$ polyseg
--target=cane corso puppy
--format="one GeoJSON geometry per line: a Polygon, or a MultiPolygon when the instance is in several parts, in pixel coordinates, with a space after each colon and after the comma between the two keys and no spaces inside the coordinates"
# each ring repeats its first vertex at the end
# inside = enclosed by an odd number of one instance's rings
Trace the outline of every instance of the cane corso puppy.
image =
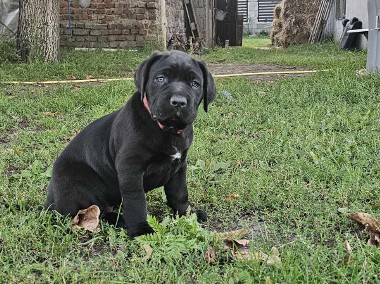
{"type": "MultiPolygon", "coordinates": [[[[78,211],[94,204],[98,206],[104,216],[110,207],[122,205],[122,225],[126,227],[128,235],[132,237],[153,232],[147,221],[147,208],[145,193],[157,187],[164,186],[167,202],[175,214],[184,215],[189,207],[186,180],[186,157],[193,138],[193,128],[192,124],[196,117],[198,108],[202,101],[205,112],[210,102],[214,100],[216,91],[213,78],[207,69],[204,62],[199,61],[180,51],[172,51],[153,54],[139,66],[135,74],[135,82],[137,90],[125,105],[120,109],[93,122],[82,130],[68,145],[55,162],[45,205],[46,209],[55,210],[64,215],[76,215],[78,211]]],[[[196,212],[200,220],[206,219],[206,213],[200,210],[196,212]]]]}

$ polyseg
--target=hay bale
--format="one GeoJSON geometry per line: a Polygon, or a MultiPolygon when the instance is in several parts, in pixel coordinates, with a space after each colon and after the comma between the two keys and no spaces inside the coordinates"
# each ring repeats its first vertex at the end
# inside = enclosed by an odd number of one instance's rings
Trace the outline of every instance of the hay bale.
{"type": "Polygon", "coordinates": [[[273,26],[271,34],[271,40],[273,45],[279,47],[286,47],[292,44],[305,43],[308,41],[321,0],[308,1],[300,0],[284,0],[276,6],[274,10],[274,15],[273,26]]]}
{"type": "Polygon", "coordinates": [[[280,19],[281,12],[283,7],[282,1],[281,3],[277,4],[274,9],[274,17],[272,26],[272,30],[270,34],[271,41],[273,46],[279,46],[279,44],[277,41],[277,37],[276,35],[280,33],[282,29],[282,23],[280,19]]]}

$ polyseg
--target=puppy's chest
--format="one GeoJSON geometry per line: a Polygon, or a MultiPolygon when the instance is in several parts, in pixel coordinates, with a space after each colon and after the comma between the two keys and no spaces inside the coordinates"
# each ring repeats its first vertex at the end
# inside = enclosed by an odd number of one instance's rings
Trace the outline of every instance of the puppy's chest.
{"type": "Polygon", "coordinates": [[[144,186],[146,190],[165,185],[169,180],[171,176],[175,174],[179,169],[182,164],[186,161],[187,150],[183,151],[173,148],[172,152],[161,153],[154,156],[150,161],[147,166],[144,176],[144,186]]]}
{"type": "Polygon", "coordinates": [[[162,153],[158,154],[153,157],[152,158],[148,164],[147,172],[152,173],[156,171],[161,172],[162,170],[167,171],[176,170],[186,159],[187,151],[180,151],[176,149],[170,153],[162,153]]]}

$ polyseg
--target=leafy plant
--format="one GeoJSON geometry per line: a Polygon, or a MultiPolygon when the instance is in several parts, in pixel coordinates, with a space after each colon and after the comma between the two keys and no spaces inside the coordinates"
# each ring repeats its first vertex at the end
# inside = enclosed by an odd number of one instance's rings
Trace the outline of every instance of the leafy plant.
{"type": "Polygon", "coordinates": [[[200,258],[206,250],[209,244],[215,240],[214,234],[203,228],[199,224],[195,213],[188,216],[178,217],[173,218],[169,216],[165,217],[162,222],[158,222],[155,216],[148,215],[148,222],[155,231],[155,233],[153,234],[141,236],[135,239],[141,246],[148,245],[152,248],[152,260],[159,261],[163,260],[168,263],[176,262],[189,255],[198,255],[200,258]]]}

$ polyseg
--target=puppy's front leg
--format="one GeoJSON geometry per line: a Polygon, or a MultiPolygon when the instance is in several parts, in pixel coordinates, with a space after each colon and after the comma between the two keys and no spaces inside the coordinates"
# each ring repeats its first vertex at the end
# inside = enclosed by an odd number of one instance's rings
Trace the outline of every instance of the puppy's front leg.
{"type": "Polygon", "coordinates": [[[141,235],[152,233],[154,232],[150,226],[147,221],[147,207],[144,189],[143,188],[143,178],[142,173],[139,169],[133,168],[129,168],[121,167],[118,169],[119,183],[119,187],[123,201],[123,218],[126,225],[127,232],[128,236],[132,238],[141,235]]]}
{"type": "MultiPolygon", "coordinates": [[[[186,181],[187,164],[183,162],[183,164],[176,174],[172,176],[168,182],[164,187],[165,192],[167,200],[169,206],[173,211],[174,214],[181,216],[185,215],[187,210],[189,206],[188,197],[188,193],[186,181]]],[[[197,215],[198,221],[207,221],[207,214],[202,210],[195,210],[191,209],[191,213],[196,213],[197,215]]]]}

